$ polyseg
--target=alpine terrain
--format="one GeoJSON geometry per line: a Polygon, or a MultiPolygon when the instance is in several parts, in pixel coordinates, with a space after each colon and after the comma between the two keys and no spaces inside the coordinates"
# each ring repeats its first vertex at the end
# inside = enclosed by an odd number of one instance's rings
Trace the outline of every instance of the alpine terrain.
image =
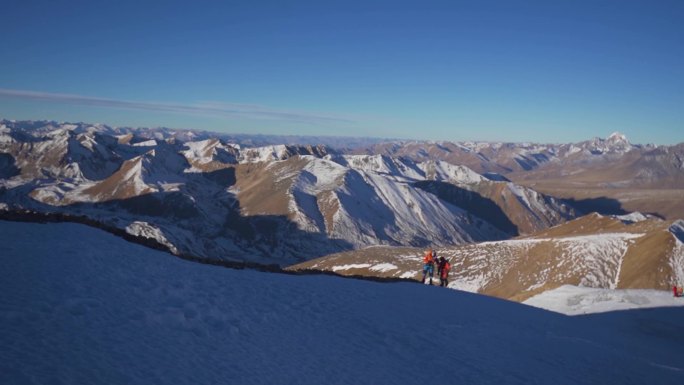
{"type": "Polygon", "coordinates": [[[252,148],[214,138],[192,141],[193,135],[162,130],[138,130],[116,129],[101,125],[18,122],[5,121],[0,127],[0,151],[4,164],[0,186],[0,203],[7,211],[26,210],[83,216],[137,235],[153,237],[174,252],[218,260],[244,261],[285,265],[337,252],[373,245],[415,246],[446,245],[496,240],[540,230],[576,217],[576,211],[559,200],[513,183],[483,176],[466,167],[437,160],[414,161],[409,159],[382,155],[350,155],[330,147],[273,145],[252,148]]]}
{"type": "Polygon", "coordinates": [[[422,278],[422,252],[432,246],[454,266],[448,287],[521,301],[567,285],[598,289],[636,289],[665,290],[684,285],[684,221],[652,213],[591,214],[591,201],[557,198],[529,188],[535,180],[553,181],[556,177],[569,184],[599,180],[623,180],[618,187],[603,183],[601,188],[652,188],[656,185],[676,190],[684,178],[677,146],[632,145],[622,134],[575,144],[554,145],[497,143],[395,142],[371,144],[362,140],[348,140],[348,146],[268,144],[268,138],[257,138],[264,145],[252,148],[250,137],[228,137],[187,130],[114,128],[102,125],[4,120],[0,126],[0,219],[70,221],[92,225],[192,260],[221,264],[240,263],[276,270],[331,272],[335,274],[413,280],[422,278]],[[637,175],[629,174],[635,167],[642,171],[637,175]]]}
{"type": "MultiPolygon", "coordinates": [[[[537,294],[565,285],[609,289],[655,289],[667,291],[674,285],[681,286],[684,281],[684,220],[666,221],[637,214],[627,216],[613,217],[592,214],[530,235],[508,240],[435,248],[437,255],[447,258],[453,267],[448,283],[451,288],[486,294],[514,300],[523,301],[537,294]]],[[[331,255],[290,267],[294,270],[308,269],[333,271],[340,274],[419,279],[422,275],[422,259],[423,249],[382,247],[370,247],[365,249],[331,255]]]]}

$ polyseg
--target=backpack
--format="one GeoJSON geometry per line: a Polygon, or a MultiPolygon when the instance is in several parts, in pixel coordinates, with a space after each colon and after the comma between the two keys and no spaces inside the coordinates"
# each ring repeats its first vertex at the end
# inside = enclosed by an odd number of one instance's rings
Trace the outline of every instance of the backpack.
{"type": "Polygon", "coordinates": [[[423,260],[425,264],[433,264],[434,262],[434,260],[431,253],[426,253],[423,260]]]}

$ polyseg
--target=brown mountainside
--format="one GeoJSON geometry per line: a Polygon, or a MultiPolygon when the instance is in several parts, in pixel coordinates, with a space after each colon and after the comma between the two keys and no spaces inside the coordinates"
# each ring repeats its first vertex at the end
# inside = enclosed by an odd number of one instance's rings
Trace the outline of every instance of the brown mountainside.
{"type": "MultiPolygon", "coordinates": [[[[684,246],[672,229],[684,227],[684,221],[664,221],[651,218],[632,223],[620,218],[591,214],[530,236],[504,241],[487,242],[436,248],[437,254],[450,260],[453,266],[449,287],[521,301],[541,292],[567,284],[601,288],[625,289],[630,288],[668,289],[674,284],[682,285],[684,281],[684,246]]],[[[343,274],[419,279],[421,275],[423,249],[378,247],[337,254],[292,266],[294,270],[304,269],[327,270],[343,274]]]]}

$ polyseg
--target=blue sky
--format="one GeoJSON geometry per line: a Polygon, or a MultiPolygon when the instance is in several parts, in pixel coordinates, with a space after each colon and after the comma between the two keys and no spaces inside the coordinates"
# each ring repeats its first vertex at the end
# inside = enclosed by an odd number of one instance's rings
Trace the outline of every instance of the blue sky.
{"type": "Polygon", "coordinates": [[[581,1],[343,1],[54,1],[8,0],[0,5],[3,22],[0,38],[0,116],[6,118],[99,122],[115,125],[195,128],[226,132],[281,134],[374,136],[439,140],[492,140],[558,142],[577,141],[621,131],[635,143],[683,143],[684,139],[684,1],[581,1]]]}

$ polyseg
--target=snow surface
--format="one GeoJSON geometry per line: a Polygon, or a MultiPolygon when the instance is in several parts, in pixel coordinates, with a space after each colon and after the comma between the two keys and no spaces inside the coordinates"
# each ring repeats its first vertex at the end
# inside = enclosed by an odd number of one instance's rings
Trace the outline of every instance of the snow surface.
{"type": "Polygon", "coordinates": [[[157,141],[152,139],[152,140],[143,141],[143,142],[134,143],[133,146],[138,147],[152,147],[157,146],[157,141]]]}
{"type": "Polygon", "coordinates": [[[14,141],[10,134],[11,133],[11,129],[5,125],[4,124],[0,124],[0,144],[10,144],[14,141]]]}
{"type": "Polygon", "coordinates": [[[338,271],[354,269],[368,268],[373,265],[369,264],[345,264],[347,265],[342,265],[333,267],[332,271],[338,271]]]}
{"type": "Polygon", "coordinates": [[[558,288],[539,294],[524,301],[525,304],[569,315],[606,312],[631,309],[676,306],[684,306],[684,298],[675,298],[671,291],[645,290],[629,289],[617,290],[581,287],[570,285],[564,285],[558,288]]]}
{"type": "Polygon", "coordinates": [[[171,252],[175,254],[178,252],[177,248],[164,236],[163,231],[155,226],[143,221],[135,221],[126,227],[125,231],[129,234],[156,240],[158,242],[163,245],[167,246],[171,252]]]}
{"type": "Polygon", "coordinates": [[[248,163],[267,162],[276,161],[284,159],[287,152],[287,147],[284,145],[272,145],[268,146],[243,149],[240,153],[240,157],[239,159],[240,163],[248,163]]]}
{"type": "Polygon", "coordinates": [[[648,219],[648,216],[645,215],[639,212],[633,212],[633,213],[622,215],[615,216],[615,219],[616,218],[621,221],[627,223],[635,223],[644,221],[648,219]]]}
{"type": "Polygon", "coordinates": [[[381,263],[372,266],[369,268],[371,271],[386,272],[394,270],[396,270],[399,268],[395,265],[390,263],[381,263]]]}
{"type": "Polygon", "coordinates": [[[419,176],[414,165],[403,163],[397,159],[379,156],[348,156],[331,159],[322,159],[311,156],[300,156],[307,164],[300,169],[283,169],[277,180],[294,179],[288,192],[290,196],[288,207],[291,217],[301,230],[312,232],[326,232],[328,237],[347,241],[358,247],[379,244],[424,244],[428,239],[434,244],[452,244],[487,239],[501,239],[507,235],[475,217],[468,224],[468,214],[462,209],[454,206],[423,190],[414,188],[408,182],[419,176]],[[331,223],[324,223],[324,213],[320,210],[319,200],[325,196],[334,209],[331,223]]]}
{"type": "Polygon", "coordinates": [[[488,179],[465,166],[458,165],[454,165],[444,161],[428,161],[418,164],[418,167],[424,170],[427,176],[432,176],[432,180],[440,180],[460,184],[476,184],[488,180],[488,179]]]}
{"type": "Polygon", "coordinates": [[[215,147],[220,144],[218,140],[211,139],[195,142],[189,142],[183,144],[189,149],[181,152],[187,159],[191,159],[195,160],[198,164],[205,164],[209,163],[213,161],[213,157],[215,153],[215,147]]]}
{"type": "Polygon", "coordinates": [[[414,383],[541,384],[679,384],[684,375],[684,343],[681,326],[684,308],[655,309],[577,317],[569,317],[489,297],[409,283],[384,284],[325,276],[296,276],[227,269],[180,260],[171,255],[126,242],[99,230],[76,224],[31,224],[0,221],[0,293],[0,383],[5,384],[402,384],[414,383]]]}

